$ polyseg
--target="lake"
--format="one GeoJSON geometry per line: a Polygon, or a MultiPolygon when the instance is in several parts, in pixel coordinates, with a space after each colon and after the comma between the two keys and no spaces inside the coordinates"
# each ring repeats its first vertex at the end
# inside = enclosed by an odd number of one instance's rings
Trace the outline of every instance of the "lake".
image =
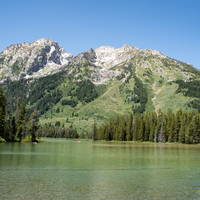
{"type": "Polygon", "coordinates": [[[0,199],[99,199],[188,199],[200,199],[200,145],[168,144],[108,142],[99,142],[83,141],[79,143],[73,139],[47,139],[49,143],[27,144],[12,143],[0,144],[0,199]]]}

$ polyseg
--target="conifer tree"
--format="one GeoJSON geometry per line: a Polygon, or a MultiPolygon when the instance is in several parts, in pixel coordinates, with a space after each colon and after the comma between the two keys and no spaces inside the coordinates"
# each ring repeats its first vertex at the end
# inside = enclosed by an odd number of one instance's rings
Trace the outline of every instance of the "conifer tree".
{"type": "Polygon", "coordinates": [[[175,127],[177,138],[176,137],[175,140],[176,143],[179,139],[178,138],[179,138],[179,134],[181,126],[181,120],[182,122],[181,118],[182,114],[182,109],[180,109],[176,112],[175,119],[175,127]]]}
{"type": "Polygon", "coordinates": [[[160,109],[157,116],[156,112],[148,113],[144,115],[137,113],[133,116],[131,115],[125,118],[123,117],[117,117],[108,121],[103,127],[102,125],[102,130],[98,129],[101,133],[101,138],[107,140],[118,140],[123,141],[127,140],[129,141],[132,137],[132,140],[139,141],[165,142],[167,141],[172,142],[177,142],[198,143],[200,140],[200,114],[192,112],[186,113],[182,113],[182,110],[178,110],[176,114],[172,113],[169,108],[167,114],[163,113],[160,109]]]}
{"type": "Polygon", "coordinates": [[[5,124],[5,116],[3,110],[2,106],[1,108],[0,106],[0,137],[1,137],[5,139],[5,128],[4,130],[5,126],[4,128],[5,124]]]}
{"type": "Polygon", "coordinates": [[[149,141],[152,141],[153,143],[155,135],[155,131],[157,124],[157,114],[154,112],[152,112],[151,115],[150,130],[149,141]]]}
{"type": "Polygon", "coordinates": [[[116,130],[115,136],[115,140],[119,140],[119,127],[117,127],[116,130]]]}
{"type": "Polygon", "coordinates": [[[187,131],[185,137],[185,142],[188,143],[193,143],[194,137],[193,133],[194,131],[194,127],[192,122],[188,124],[187,131]]]}
{"type": "Polygon", "coordinates": [[[0,85],[0,137],[4,138],[4,139],[6,138],[5,127],[5,113],[6,101],[5,96],[4,96],[2,87],[0,85]]]}
{"type": "Polygon", "coordinates": [[[172,112],[173,111],[169,108],[168,107],[167,114],[168,119],[169,117],[170,115],[171,117],[172,112]]]}
{"type": "Polygon", "coordinates": [[[150,129],[150,114],[148,113],[145,117],[144,121],[145,120],[144,124],[145,122],[145,130],[144,137],[144,141],[149,141],[150,129]]]}
{"type": "Polygon", "coordinates": [[[103,129],[101,126],[97,131],[97,139],[100,140],[102,139],[102,135],[103,129]]]}
{"type": "Polygon", "coordinates": [[[28,130],[31,134],[32,138],[32,142],[36,142],[37,141],[36,138],[36,132],[39,128],[40,124],[39,126],[39,115],[37,110],[35,109],[33,113],[31,115],[29,122],[28,128],[27,128],[28,130]]]}
{"type": "Polygon", "coordinates": [[[17,136],[21,142],[23,136],[24,137],[25,137],[26,121],[26,112],[24,104],[22,98],[19,98],[17,104],[16,115],[17,131],[17,136]]]}
{"type": "Polygon", "coordinates": [[[114,120],[114,125],[115,127],[113,131],[113,138],[114,140],[118,140],[119,133],[119,129],[120,119],[118,114],[117,116],[114,120]]]}
{"type": "Polygon", "coordinates": [[[168,126],[167,122],[168,120],[166,115],[165,118],[165,123],[163,125],[163,129],[165,140],[166,141],[168,141],[168,133],[167,124],[168,126]]]}
{"type": "Polygon", "coordinates": [[[163,112],[162,112],[160,108],[158,114],[157,127],[157,131],[158,139],[157,137],[158,142],[163,142],[167,141],[165,139],[164,130],[165,116],[163,112]]]}
{"type": "Polygon", "coordinates": [[[119,140],[121,141],[125,141],[126,135],[126,121],[124,117],[122,117],[121,120],[119,130],[119,140]]]}
{"type": "Polygon", "coordinates": [[[136,113],[134,117],[133,124],[133,140],[136,141],[137,141],[137,137],[139,126],[139,113],[136,113]]]}
{"type": "Polygon", "coordinates": [[[174,113],[170,113],[168,120],[168,142],[174,142],[174,138],[176,137],[175,122],[175,117],[174,113]]]}
{"type": "Polygon", "coordinates": [[[112,127],[111,122],[110,120],[107,127],[108,135],[108,140],[111,140],[112,134],[112,127]]]}
{"type": "Polygon", "coordinates": [[[10,137],[11,141],[14,141],[16,134],[16,130],[15,117],[13,116],[11,120],[11,126],[10,137]]]}
{"type": "Polygon", "coordinates": [[[133,115],[131,112],[128,119],[128,121],[126,130],[127,138],[126,137],[127,141],[131,141],[132,139],[132,135],[133,121],[133,115]]]}
{"type": "Polygon", "coordinates": [[[195,137],[194,140],[195,138],[195,143],[198,143],[200,140],[200,116],[199,112],[197,112],[194,118],[194,122],[196,127],[194,128],[196,128],[195,131],[195,137]]]}
{"type": "Polygon", "coordinates": [[[114,124],[114,120],[109,120],[108,130],[109,134],[109,140],[113,140],[113,136],[114,124]]]}
{"type": "Polygon", "coordinates": [[[105,128],[105,140],[108,141],[109,141],[109,134],[108,129],[108,125],[106,123],[105,128]]]}
{"type": "Polygon", "coordinates": [[[102,127],[102,138],[101,136],[102,140],[105,140],[106,127],[105,123],[102,127]]]}
{"type": "Polygon", "coordinates": [[[139,123],[138,132],[137,136],[137,140],[142,142],[144,139],[144,127],[143,116],[140,116],[139,123]]]}
{"type": "Polygon", "coordinates": [[[150,127],[150,132],[149,137],[149,141],[153,142],[154,140],[155,127],[155,123],[152,121],[151,120],[150,127]]]}
{"type": "Polygon", "coordinates": [[[161,123],[160,133],[159,134],[158,138],[158,142],[166,142],[164,134],[163,124],[164,124],[163,120],[164,122],[164,118],[161,123]]]}
{"type": "Polygon", "coordinates": [[[116,136],[116,130],[117,128],[114,121],[113,122],[112,126],[113,124],[112,129],[112,134],[113,132],[112,136],[112,140],[115,140],[116,136]]]}
{"type": "Polygon", "coordinates": [[[13,124],[12,123],[13,118],[12,113],[13,115],[14,102],[13,98],[10,98],[10,99],[7,104],[6,107],[5,123],[5,126],[6,136],[8,136],[4,139],[13,141],[15,139],[12,137],[12,133],[13,134],[11,129],[12,129],[13,124]]]}
{"type": "Polygon", "coordinates": [[[182,115],[181,120],[181,124],[179,134],[179,142],[184,143],[185,142],[185,138],[186,126],[186,122],[185,115],[182,115]]]}
{"type": "Polygon", "coordinates": [[[157,130],[157,126],[155,129],[154,141],[156,144],[158,140],[157,135],[158,137],[157,130]]]}
{"type": "Polygon", "coordinates": [[[194,130],[194,126],[193,122],[194,116],[195,115],[194,111],[187,113],[187,129],[185,135],[185,142],[188,143],[193,143],[194,135],[193,136],[194,130]]]}

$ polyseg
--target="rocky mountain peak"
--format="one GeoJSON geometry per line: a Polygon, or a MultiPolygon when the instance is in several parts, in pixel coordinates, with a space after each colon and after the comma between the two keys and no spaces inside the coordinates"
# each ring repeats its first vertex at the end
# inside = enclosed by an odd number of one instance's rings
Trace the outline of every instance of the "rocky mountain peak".
{"type": "Polygon", "coordinates": [[[95,50],[96,56],[97,54],[97,59],[95,64],[105,68],[108,69],[123,62],[127,60],[127,61],[134,57],[137,53],[138,53],[139,49],[133,46],[130,46],[126,44],[123,47],[116,49],[114,47],[106,46],[99,47],[95,50]]]}
{"type": "Polygon", "coordinates": [[[58,43],[46,38],[42,38],[31,43],[26,43],[24,42],[20,44],[12,45],[6,48],[0,55],[0,68],[1,80],[9,77],[12,81],[18,79],[21,77],[28,77],[32,76],[34,77],[47,75],[53,71],[58,71],[64,64],[68,64],[73,55],[66,52],[58,43]]]}
{"type": "MultiPolygon", "coordinates": [[[[56,73],[63,69],[67,70],[70,73],[75,73],[77,67],[79,68],[83,67],[84,69],[77,69],[78,73],[84,72],[86,66],[90,72],[86,74],[93,82],[99,84],[114,78],[123,72],[124,68],[128,67],[131,62],[133,64],[137,73],[144,70],[143,77],[149,73],[157,73],[158,76],[166,76],[168,68],[170,69],[176,65],[178,71],[178,68],[186,70],[188,67],[192,68],[192,66],[186,65],[170,59],[167,56],[156,50],[148,49],[143,49],[141,50],[136,47],[125,44],[120,48],[116,48],[109,46],[103,46],[99,47],[95,50],[91,48],[87,51],[81,53],[76,56],[66,52],[58,43],[46,38],[42,38],[31,43],[24,42],[20,44],[15,44],[5,48],[3,52],[0,55],[0,78],[1,82],[5,82],[8,78],[12,80],[17,80],[21,78],[38,78],[42,76],[46,76],[53,73],[56,73]],[[84,65],[76,65],[84,62],[84,65]],[[116,66],[115,70],[112,69],[116,66]]],[[[190,75],[185,73],[185,77],[190,77],[190,75]]],[[[77,77],[80,75],[80,77],[83,75],[77,73],[77,77]]],[[[125,77],[129,76],[126,73],[125,77]]],[[[172,81],[172,78],[168,79],[172,81]]]]}
{"type": "Polygon", "coordinates": [[[43,39],[39,39],[33,42],[32,45],[46,45],[47,44],[52,45],[52,43],[54,43],[59,44],[57,42],[53,42],[51,39],[45,38],[41,38],[43,39]]]}
{"type": "Polygon", "coordinates": [[[115,52],[116,49],[114,47],[106,46],[100,46],[102,47],[98,47],[95,51],[97,53],[102,53],[111,52],[115,52]]]}
{"type": "Polygon", "coordinates": [[[142,51],[141,49],[141,54],[145,55],[143,56],[148,56],[152,55],[157,56],[161,58],[167,58],[167,56],[163,54],[159,51],[151,49],[143,49],[142,51]]]}
{"type": "Polygon", "coordinates": [[[127,45],[129,44],[125,44],[118,50],[124,52],[135,51],[136,52],[140,50],[137,48],[138,47],[127,45]]]}

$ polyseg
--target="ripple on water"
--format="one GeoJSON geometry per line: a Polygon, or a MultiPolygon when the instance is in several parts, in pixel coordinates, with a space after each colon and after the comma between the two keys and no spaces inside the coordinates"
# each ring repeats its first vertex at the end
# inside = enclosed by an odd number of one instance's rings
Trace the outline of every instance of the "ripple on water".
{"type": "Polygon", "coordinates": [[[198,199],[200,195],[200,167],[199,169],[200,158],[193,155],[198,155],[200,148],[187,147],[183,145],[179,146],[175,145],[171,147],[160,144],[158,148],[153,145],[123,145],[86,142],[82,145],[72,140],[65,140],[60,143],[58,139],[55,143],[50,143],[34,145],[1,145],[0,154],[0,199],[121,199],[198,199]]]}

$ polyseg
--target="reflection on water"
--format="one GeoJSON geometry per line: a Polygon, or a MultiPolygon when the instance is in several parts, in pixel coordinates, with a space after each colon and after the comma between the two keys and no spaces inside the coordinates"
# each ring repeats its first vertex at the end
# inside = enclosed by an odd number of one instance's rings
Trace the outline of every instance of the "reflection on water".
{"type": "Polygon", "coordinates": [[[156,144],[124,143],[94,142],[83,141],[77,144],[76,140],[66,140],[50,139],[50,143],[32,144],[20,144],[14,143],[4,144],[0,144],[0,199],[199,199],[200,193],[200,145],[195,145],[156,144]]]}

